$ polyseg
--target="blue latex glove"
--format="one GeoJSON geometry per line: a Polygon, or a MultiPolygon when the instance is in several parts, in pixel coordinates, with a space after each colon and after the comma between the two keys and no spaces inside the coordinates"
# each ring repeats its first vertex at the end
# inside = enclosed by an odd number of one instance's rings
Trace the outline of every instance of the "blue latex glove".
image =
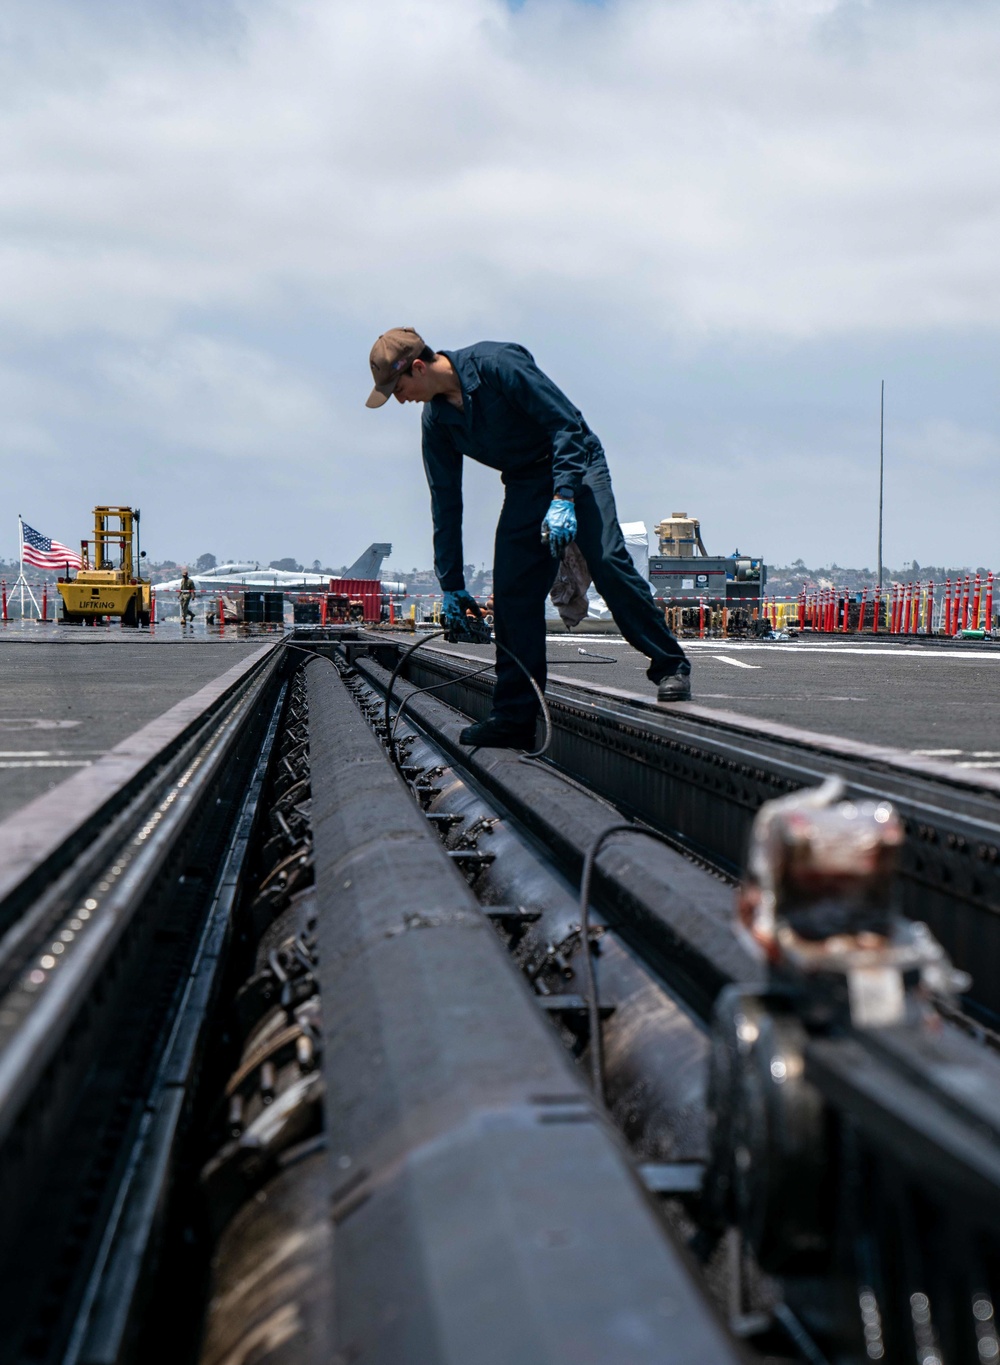
{"type": "Polygon", "coordinates": [[[560,558],[570,543],[575,539],[577,532],[577,522],[573,500],[555,497],[552,501],[542,524],[542,540],[547,540],[553,557],[560,558]]]}
{"type": "Polygon", "coordinates": [[[442,621],[460,623],[465,620],[467,611],[472,611],[475,616],[480,616],[480,610],[475,600],[467,590],[447,591],[443,592],[441,615],[442,621]]]}

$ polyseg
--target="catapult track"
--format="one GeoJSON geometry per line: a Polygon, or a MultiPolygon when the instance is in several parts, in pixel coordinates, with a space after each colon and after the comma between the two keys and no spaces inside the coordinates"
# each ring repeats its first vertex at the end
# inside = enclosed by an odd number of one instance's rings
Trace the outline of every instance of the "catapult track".
{"type": "Polygon", "coordinates": [[[891,799],[908,826],[901,889],[907,914],[925,921],[973,983],[962,1009],[989,1024],[1000,1011],[996,980],[1000,800],[990,781],[877,751],[683,709],[666,713],[625,694],[552,681],[552,748],[543,762],[458,745],[463,718],[488,713],[490,680],[453,655],[419,650],[396,685],[398,769],[390,762],[381,718],[397,643],[350,633],[263,651],[149,740],[149,751],[111,776],[62,842],[21,840],[2,890],[0,1116],[5,1209],[3,1361],[237,1360],[268,1343],[268,1361],[575,1361],[903,1360],[933,1348],[944,1362],[991,1358],[1000,1184],[1000,1058],[945,1017],[933,1039],[904,1029],[804,1039],[783,1024],[768,1055],[788,1065],[787,1150],[776,1152],[706,1094],[713,1014],[730,992],[757,999],[762,968],[731,929],[732,893],[752,817],[763,801],[840,773],[854,795],[891,799]],[[608,827],[627,821],[662,831],[671,843],[612,836],[595,861],[593,946],[598,998],[589,1001],[576,891],[587,851],[608,827]],[[718,1124],[733,1123],[732,1148],[755,1224],[745,1245],[720,1197],[718,1124]],[[590,1087],[592,1005],[599,1012],[605,1053],[601,1094],[590,1087]]]}

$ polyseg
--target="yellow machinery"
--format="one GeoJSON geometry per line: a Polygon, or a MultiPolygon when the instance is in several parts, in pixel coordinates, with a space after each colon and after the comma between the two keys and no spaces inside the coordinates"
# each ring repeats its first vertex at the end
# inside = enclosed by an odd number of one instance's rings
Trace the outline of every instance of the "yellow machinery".
{"type": "Polygon", "coordinates": [[[80,623],[103,616],[120,616],[125,626],[149,626],[151,606],[151,581],[141,578],[141,560],[146,555],[138,547],[139,510],[117,506],[96,506],[94,510],[94,536],[92,541],[81,540],[82,565],[73,579],[58,579],[58,587],[63,603],[62,621],[69,623],[80,623]]]}

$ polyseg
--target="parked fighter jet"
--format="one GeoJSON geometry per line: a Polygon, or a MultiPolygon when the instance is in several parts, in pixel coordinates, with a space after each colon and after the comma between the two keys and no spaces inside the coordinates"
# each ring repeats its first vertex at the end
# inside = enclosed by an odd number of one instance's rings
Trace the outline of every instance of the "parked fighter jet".
{"type": "MultiPolygon", "coordinates": [[[[250,588],[327,588],[330,582],[331,574],[271,569],[254,562],[230,562],[191,576],[198,590],[205,591],[250,588]]],[[[392,550],[391,543],[372,543],[340,577],[351,579],[378,579],[383,560],[392,550]]],[[[406,594],[406,584],[383,580],[383,590],[393,594],[406,594]]],[[[179,578],[155,585],[157,591],[179,590],[181,580],[179,578]]]]}

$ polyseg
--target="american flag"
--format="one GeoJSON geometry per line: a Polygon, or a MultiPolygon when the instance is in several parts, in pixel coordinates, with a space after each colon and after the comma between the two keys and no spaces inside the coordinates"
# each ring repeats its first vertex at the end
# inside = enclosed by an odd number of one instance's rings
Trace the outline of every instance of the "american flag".
{"type": "Polygon", "coordinates": [[[21,563],[44,569],[64,569],[66,565],[78,569],[82,566],[81,556],[64,545],[43,535],[19,518],[21,535],[21,563]]]}

